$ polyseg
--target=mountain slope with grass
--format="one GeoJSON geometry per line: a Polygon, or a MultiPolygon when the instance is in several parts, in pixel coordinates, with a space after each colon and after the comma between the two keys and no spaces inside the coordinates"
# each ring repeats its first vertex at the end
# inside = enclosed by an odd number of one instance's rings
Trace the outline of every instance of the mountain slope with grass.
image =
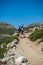
{"type": "Polygon", "coordinates": [[[43,27],[43,22],[37,22],[39,23],[35,23],[28,25],[29,26],[25,27],[24,31],[25,29],[26,31],[30,29],[30,28],[39,27],[43,27]]]}
{"type": "Polygon", "coordinates": [[[0,22],[0,34],[13,34],[15,32],[16,28],[13,26],[9,24],[4,22],[0,22]]]}
{"type": "MultiPolygon", "coordinates": [[[[9,37],[5,38],[1,38],[0,41],[0,65],[43,65],[43,51],[42,53],[43,49],[43,28],[41,29],[40,29],[33,31],[24,33],[25,37],[23,37],[22,38],[21,33],[19,37],[18,36],[14,34],[15,35],[10,35],[9,37]],[[41,42],[39,45],[37,40],[38,38],[40,43],[41,42]],[[29,38],[29,39],[28,40],[28,38],[29,38]],[[40,39],[41,39],[41,40],[40,41],[40,39]]],[[[6,28],[9,28],[7,29],[12,28],[10,26],[6,26],[6,28]]],[[[3,27],[2,25],[1,27],[3,27]]],[[[42,24],[41,25],[42,27],[42,24]]],[[[4,26],[5,26],[5,25],[4,24],[4,26]]],[[[37,26],[36,25],[36,27],[37,27],[37,26]]],[[[39,27],[39,26],[38,25],[38,27],[39,27]]],[[[33,30],[33,29],[32,28],[32,30],[33,30]]],[[[12,31],[11,30],[11,32],[12,32],[12,31]]]]}

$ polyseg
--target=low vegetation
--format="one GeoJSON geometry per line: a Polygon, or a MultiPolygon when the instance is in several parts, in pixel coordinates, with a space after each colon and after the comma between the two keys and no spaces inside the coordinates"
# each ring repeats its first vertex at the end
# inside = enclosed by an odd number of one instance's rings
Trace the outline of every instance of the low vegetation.
{"type": "Polygon", "coordinates": [[[31,34],[30,35],[28,38],[32,41],[34,41],[38,39],[41,39],[40,43],[41,42],[43,41],[43,29],[41,29],[36,31],[35,31],[31,34]]]}
{"type": "Polygon", "coordinates": [[[6,53],[8,51],[7,44],[13,41],[15,38],[18,42],[19,40],[17,36],[11,36],[0,40],[0,58],[3,58],[4,57],[4,53],[6,53]],[[4,44],[2,48],[1,45],[4,44]],[[5,44],[4,44],[5,43],[5,44]]]}
{"type": "Polygon", "coordinates": [[[8,50],[7,46],[4,45],[2,49],[0,46],[0,58],[3,58],[4,56],[4,52],[5,54],[8,50]]]}
{"type": "Polygon", "coordinates": [[[7,43],[14,41],[12,40],[17,39],[18,42],[19,40],[17,36],[11,36],[0,40],[0,45],[4,43],[9,44],[7,43]]]}

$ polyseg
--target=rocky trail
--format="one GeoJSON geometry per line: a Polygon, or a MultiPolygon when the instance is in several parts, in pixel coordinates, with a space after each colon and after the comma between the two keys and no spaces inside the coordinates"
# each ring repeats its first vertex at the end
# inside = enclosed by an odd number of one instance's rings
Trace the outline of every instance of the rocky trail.
{"type": "Polygon", "coordinates": [[[36,42],[35,41],[36,44],[34,44],[34,42],[33,42],[28,39],[29,34],[25,34],[26,36],[26,38],[19,38],[20,41],[18,45],[17,44],[17,49],[21,49],[19,51],[20,53],[22,49],[22,54],[27,57],[29,64],[30,65],[43,65],[43,54],[40,53],[38,49],[37,45],[35,45],[38,43],[36,42]]]}
{"type": "Polygon", "coordinates": [[[38,41],[33,42],[28,39],[28,37],[30,34],[31,33],[26,34],[28,33],[25,33],[26,38],[20,38],[19,36],[19,40],[20,40],[18,44],[14,43],[18,40],[15,40],[8,44],[7,46],[10,47],[9,52],[8,50],[7,55],[4,55],[6,56],[2,59],[3,63],[5,61],[8,63],[6,64],[0,64],[3,65],[43,65],[43,54],[41,53],[39,48],[38,47],[37,43],[38,41]],[[29,60],[28,61],[28,62],[25,61],[29,60]]]}

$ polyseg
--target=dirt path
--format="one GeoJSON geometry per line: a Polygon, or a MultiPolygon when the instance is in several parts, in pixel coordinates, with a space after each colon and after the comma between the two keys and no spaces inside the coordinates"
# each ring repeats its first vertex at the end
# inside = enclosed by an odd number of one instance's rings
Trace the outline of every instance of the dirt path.
{"type": "MultiPolygon", "coordinates": [[[[17,49],[20,49],[22,50],[23,55],[27,57],[27,58],[30,63],[30,65],[43,65],[43,56],[42,55],[37,53],[35,46],[33,46],[33,42],[32,42],[27,38],[29,34],[26,34],[26,38],[19,38],[20,40],[19,45],[18,43],[17,49]]],[[[20,50],[18,51],[22,52],[20,50]]]]}

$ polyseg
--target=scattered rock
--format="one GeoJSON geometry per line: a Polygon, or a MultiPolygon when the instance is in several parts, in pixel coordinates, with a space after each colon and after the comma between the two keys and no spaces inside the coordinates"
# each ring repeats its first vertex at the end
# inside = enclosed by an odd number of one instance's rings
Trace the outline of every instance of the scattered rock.
{"type": "Polygon", "coordinates": [[[15,38],[15,40],[7,45],[8,48],[12,48],[15,47],[16,49],[16,44],[17,40],[15,38]]]}

